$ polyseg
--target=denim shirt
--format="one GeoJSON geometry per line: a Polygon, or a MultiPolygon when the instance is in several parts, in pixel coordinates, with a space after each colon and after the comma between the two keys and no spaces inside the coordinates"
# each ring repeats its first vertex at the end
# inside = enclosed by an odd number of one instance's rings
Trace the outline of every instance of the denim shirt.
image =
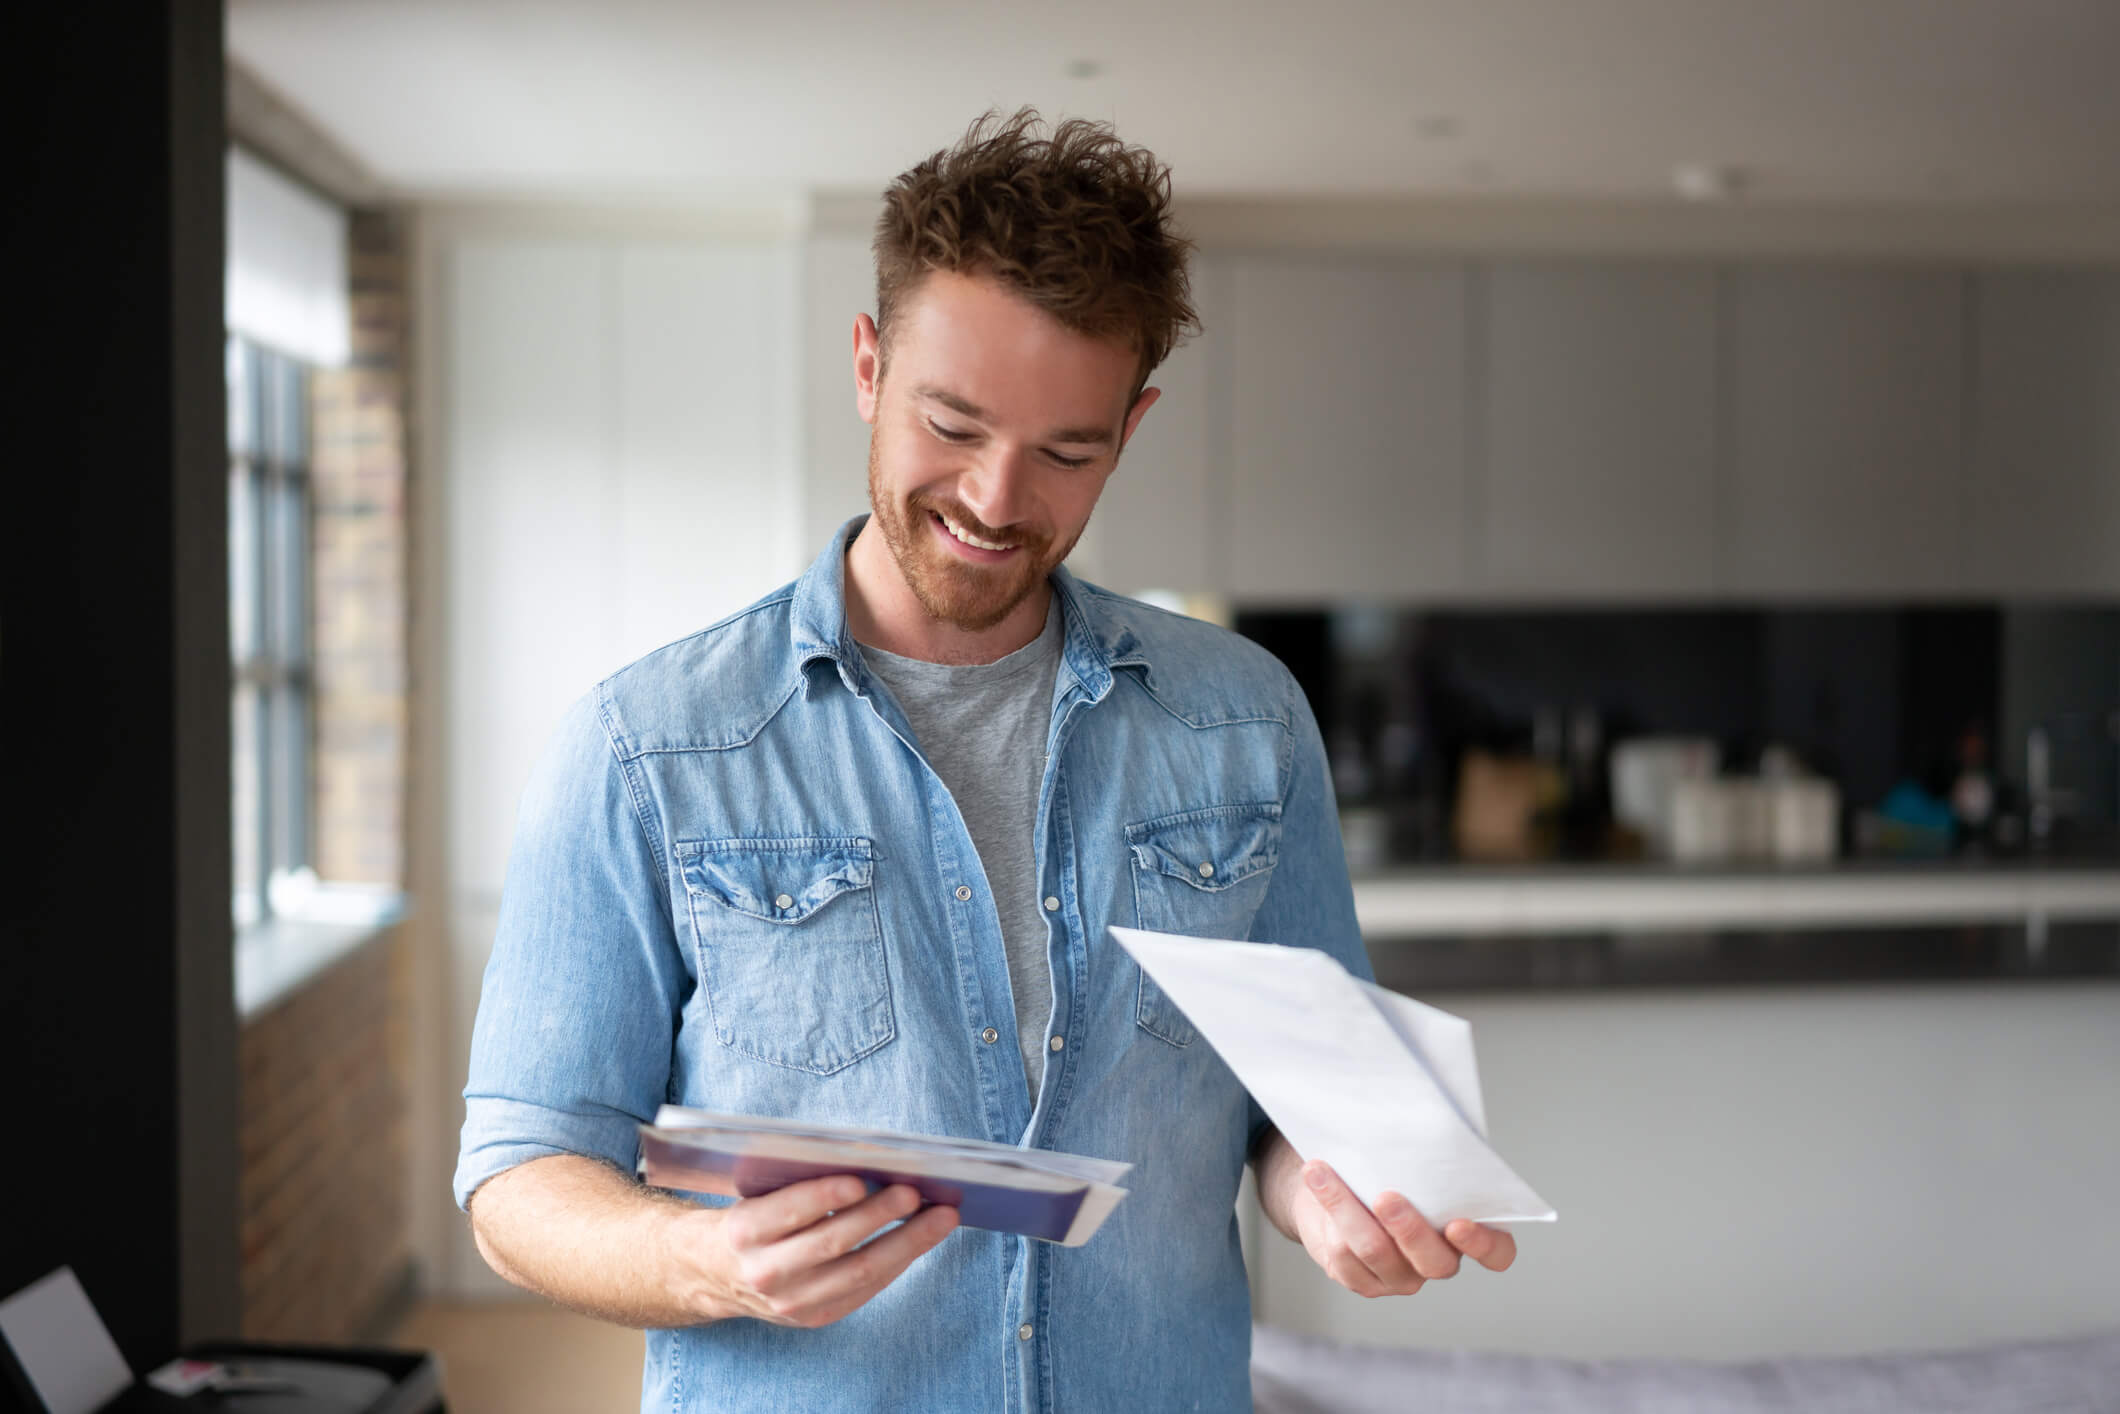
{"type": "Polygon", "coordinates": [[[1075,1249],[960,1228],[862,1308],[819,1330],[740,1319],[647,1334],[642,1409],[1013,1411],[1248,1408],[1249,1298],[1233,1206],[1248,1149],[1267,1121],[1211,1047],[1107,933],[1108,924],[1321,948],[1367,978],[1321,738],[1301,691],[1275,658],[1237,635],[1109,593],[1055,570],[1065,627],[1037,815],[1038,894],[1048,910],[1053,1001],[1040,1085],[1025,1082],[998,913],[960,812],[852,639],[843,606],[844,552],[857,517],[794,584],[613,674],[567,711],[525,790],[473,1038],[456,1195],[525,1160],[571,1152],[633,1168],[639,1123],[663,1102],[975,1138],[1130,1161],[1129,1195],[1087,1245],[1075,1249]]]}

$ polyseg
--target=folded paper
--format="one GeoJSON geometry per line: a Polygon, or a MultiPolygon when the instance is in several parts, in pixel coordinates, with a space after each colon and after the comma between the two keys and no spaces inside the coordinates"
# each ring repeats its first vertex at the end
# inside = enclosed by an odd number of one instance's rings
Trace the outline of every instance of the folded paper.
{"type": "Polygon", "coordinates": [[[1111,933],[1199,1030],[1301,1156],[1328,1162],[1364,1202],[1373,1206],[1385,1191],[1398,1191],[1437,1227],[1462,1217],[1484,1222],[1553,1221],[1556,1213],[1490,1146],[1469,1022],[1354,977],[1330,956],[1316,949],[1194,938],[1113,926],[1111,933]]]}

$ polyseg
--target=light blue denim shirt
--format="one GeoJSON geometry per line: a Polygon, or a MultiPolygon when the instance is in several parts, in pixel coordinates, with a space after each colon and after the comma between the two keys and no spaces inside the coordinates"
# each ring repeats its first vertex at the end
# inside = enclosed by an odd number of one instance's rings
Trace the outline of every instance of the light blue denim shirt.
{"type": "Polygon", "coordinates": [[[1266,1120],[1224,1064],[1106,931],[1109,924],[1321,948],[1367,978],[1321,739],[1301,691],[1275,658],[1235,634],[1123,598],[1055,571],[1065,627],[1037,817],[1038,895],[1048,903],[1053,1000],[1041,1085],[1025,1084],[998,913],[960,812],[850,636],[843,601],[844,551],[857,517],[794,585],[614,673],[568,711],[526,787],[473,1039],[456,1193],[460,1203],[493,1174],[540,1156],[574,1152],[633,1168],[639,1123],[663,1102],[1017,1143],[1131,1162],[1130,1195],[1086,1246],[1075,1249],[961,1228],[865,1306],[830,1327],[796,1330],[747,1319],[647,1333],[643,1410],[848,1411],[1246,1410],[1250,1304],[1233,1206],[1248,1148],[1266,1120]]]}

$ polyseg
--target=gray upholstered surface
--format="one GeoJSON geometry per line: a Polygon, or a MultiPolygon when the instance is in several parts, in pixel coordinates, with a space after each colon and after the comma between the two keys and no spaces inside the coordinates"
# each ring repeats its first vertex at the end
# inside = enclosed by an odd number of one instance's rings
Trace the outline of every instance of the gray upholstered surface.
{"type": "Polygon", "coordinates": [[[1535,1357],[1342,1346],[1260,1326],[1254,1330],[1253,1387],[1257,1414],[1641,1414],[1794,1414],[2120,1414],[2120,1330],[2070,1339],[1947,1352],[1709,1364],[1654,1360],[1578,1361],[1535,1357]]]}

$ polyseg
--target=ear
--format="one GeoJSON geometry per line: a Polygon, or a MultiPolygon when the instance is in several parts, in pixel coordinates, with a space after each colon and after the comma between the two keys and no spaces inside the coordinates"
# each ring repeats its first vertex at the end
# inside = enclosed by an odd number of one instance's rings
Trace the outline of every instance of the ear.
{"type": "Polygon", "coordinates": [[[1143,390],[1128,412],[1124,424],[1120,441],[1121,452],[1131,439],[1143,416],[1160,398],[1160,388],[1148,387],[1143,390]]]}
{"type": "Polygon", "coordinates": [[[857,410],[863,421],[873,426],[876,420],[881,374],[879,332],[870,315],[864,313],[856,315],[853,326],[853,362],[857,410]]]}

